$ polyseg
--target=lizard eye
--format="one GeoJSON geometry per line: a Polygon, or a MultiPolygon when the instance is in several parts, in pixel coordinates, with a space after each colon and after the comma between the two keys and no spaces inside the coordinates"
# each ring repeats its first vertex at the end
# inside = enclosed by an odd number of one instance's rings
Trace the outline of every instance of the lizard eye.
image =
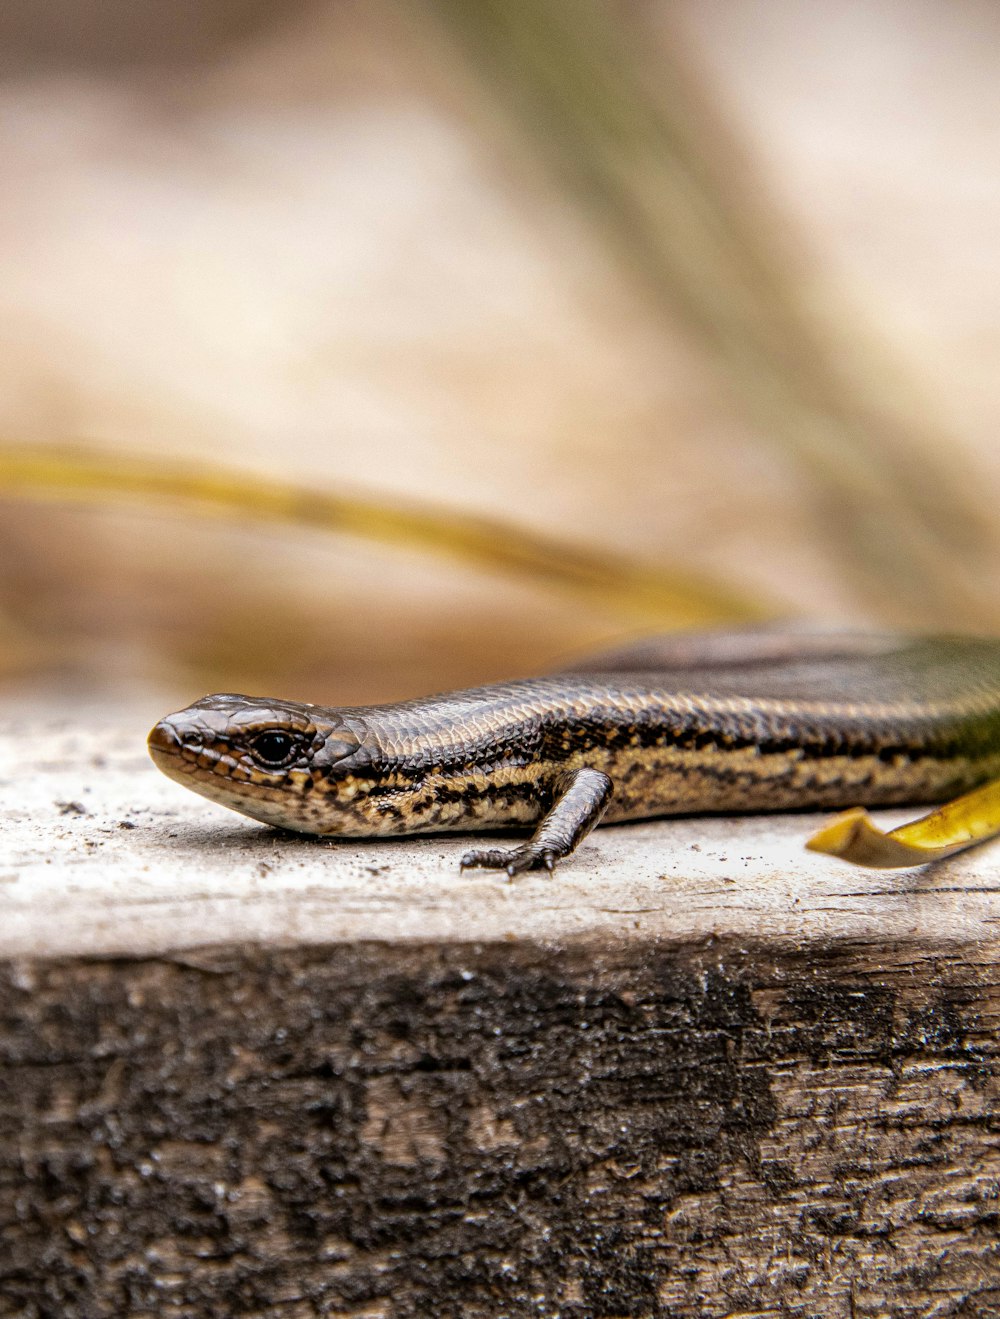
{"type": "Polygon", "coordinates": [[[277,730],[269,730],[256,735],[249,743],[251,754],[261,764],[268,767],[279,767],[288,763],[293,757],[298,745],[297,739],[287,733],[277,730]]]}

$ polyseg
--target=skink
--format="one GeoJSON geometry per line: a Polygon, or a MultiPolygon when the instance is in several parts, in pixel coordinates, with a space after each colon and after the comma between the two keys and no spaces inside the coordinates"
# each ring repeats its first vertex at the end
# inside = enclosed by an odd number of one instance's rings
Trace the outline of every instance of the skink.
{"type": "Polygon", "coordinates": [[[462,866],[502,869],[509,875],[553,865],[570,854],[596,824],[662,816],[939,802],[1000,775],[1000,640],[947,637],[925,638],[772,629],[659,638],[560,673],[391,704],[334,708],[232,694],[214,694],[158,722],[148,737],[152,759],[168,776],[210,799],[267,824],[308,834],[374,837],[430,832],[534,828],[531,838],[510,848],[477,848],[464,855],[462,866]]]}

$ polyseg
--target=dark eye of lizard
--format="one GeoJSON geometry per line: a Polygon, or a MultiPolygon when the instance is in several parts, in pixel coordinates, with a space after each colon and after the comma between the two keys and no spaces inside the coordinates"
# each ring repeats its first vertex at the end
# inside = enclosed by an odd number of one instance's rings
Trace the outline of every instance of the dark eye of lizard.
{"type": "Polygon", "coordinates": [[[297,749],[298,744],[297,739],[287,733],[275,730],[271,730],[259,734],[251,740],[249,744],[252,755],[261,764],[271,767],[279,767],[289,762],[297,749]]]}

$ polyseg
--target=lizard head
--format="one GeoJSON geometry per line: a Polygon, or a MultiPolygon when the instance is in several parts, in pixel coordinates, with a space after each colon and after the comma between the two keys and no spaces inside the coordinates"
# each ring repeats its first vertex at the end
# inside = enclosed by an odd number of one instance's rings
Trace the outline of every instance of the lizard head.
{"type": "Polygon", "coordinates": [[[337,832],[335,802],[355,796],[354,774],[366,759],[363,751],[364,725],[346,713],[292,702],[259,699],[238,694],[214,694],[160,720],[149,733],[148,748],[155,765],[170,778],[216,802],[269,825],[314,834],[337,832]]]}

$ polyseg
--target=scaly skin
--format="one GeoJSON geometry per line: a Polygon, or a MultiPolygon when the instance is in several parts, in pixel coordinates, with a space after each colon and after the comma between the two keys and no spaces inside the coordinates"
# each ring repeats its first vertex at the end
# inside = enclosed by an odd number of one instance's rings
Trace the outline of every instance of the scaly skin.
{"type": "Polygon", "coordinates": [[[380,706],[328,708],[236,695],[212,695],[157,723],[148,740],[154,762],[169,776],[211,799],[268,824],[315,835],[378,836],[538,825],[534,839],[518,848],[472,851],[462,863],[516,871],[552,865],[570,852],[596,823],[665,815],[936,802],[1000,774],[1000,642],[949,638],[910,639],[770,632],[670,638],[594,662],[595,672],[577,671],[380,706]]]}

